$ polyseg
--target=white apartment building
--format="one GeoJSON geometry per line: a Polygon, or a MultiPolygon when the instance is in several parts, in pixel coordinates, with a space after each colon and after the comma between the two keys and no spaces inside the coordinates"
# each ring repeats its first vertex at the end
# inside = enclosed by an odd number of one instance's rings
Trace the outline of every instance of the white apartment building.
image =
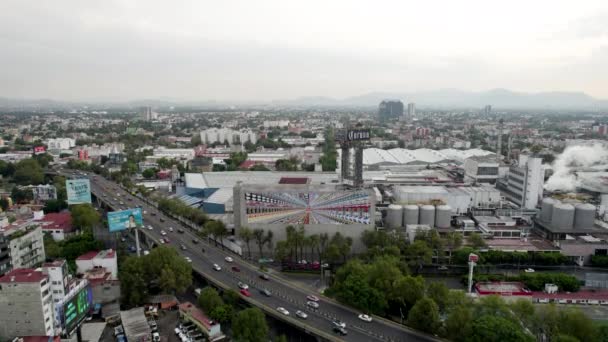
{"type": "Polygon", "coordinates": [[[75,147],[75,140],[71,138],[57,138],[53,139],[49,139],[46,144],[47,144],[49,150],[68,150],[74,147],[75,147]]]}
{"type": "Polygon", "coordinates": [[[49,277],[42,272],[31,269],[14,269],[0,278],[0,323],[0,339],[9,340],[17,336],[54,336],[54,318],[55,314],[49,277]]]}
{"type": "Polygon", "coordinates": [[[267,120],[263,122],[263,126],[265,129],[276,128],[276,127],[281,128],[287,128],[289,125],[290,121],[288,120],[267,120]]]}
{"type": "Polygon", "coordinates": [[[227,128],[211,128],[201,131],[200,135],[201,137],[201,141],[206,144],[219,143],[223,143],[227,141],[230,145],[238,144],[237,145],[243,144],[248,141],[254,144],[257,142],[257,134],[249,129],[235,130],[227,128]]]}
{"type": "Polygon", "coordinates": [[[114,278],[118,278],[117,257],[117,252],[111,249],[106,250],[98,251],[92,251],[80,256],[76,259],[77,273],[83,274],[87,271],[96,268],[102,267],[112,274],[114,278]]]}
{"type": "Polygon", "coordinates": [[[164,158],[168,159],[187,160],[192,160],[195,155],[194,149],[189,149],[167,148],[157,148],[153,150],[153,158],[156,159],[164,158]]]}
{"type": "Polygon", "coordinates": [[[45,254],[42,229],[39,223],[30,220],[26,221],[18,221],[4,228],[0,229],[0,233],[8,240],[9,251],[12,269],[23,268],[30,268],[42,263],[45,259],[45,254]]]}
{"type": "Polygon", "coordinates": [[[68,289],[69,275],[67,261],[65,260],[56,260],[49,263],[44,263],[41,269],[44,274],[47,275],[51,284],[50,287],[52,294],[54,303],[58,303],[64,299],[68,289]]]}

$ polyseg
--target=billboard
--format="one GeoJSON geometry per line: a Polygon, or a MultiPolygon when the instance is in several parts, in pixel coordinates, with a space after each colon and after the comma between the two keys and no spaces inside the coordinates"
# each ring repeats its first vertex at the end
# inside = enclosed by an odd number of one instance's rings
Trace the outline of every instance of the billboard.
{"type": "Polygon", "coordinates": [[[92,291],[90,286],[86,286],[73,297],[63,303],[61,319],[66,333],[70,333],[83,321],[88,314],[92,306],[92,291]]]}
{"type": "Polygon", "coordinates": [[[359,224],[373,224],[374,213],[370,211],[373,207],[369,191],[339,191],[305,191],[285,192],[281,191],[273,192],[245,192],[246,214],[247,223],[306,225],[311,224],[334,224],[338,225],[359,224]]]}
{"type": "Polygon", "coordinates": [[[371,133],[370,129],[349,129],[347,130],[341,130],[336,132],[335,139],[338,141],[349,141],[347,142],[356,141],[361,141],[370,140],[371,137],[371,133]]]}
{"type": "Polygon", "coordinates": [[[134,228],[143,226],[142,212],[141,208],[134,208],[118,211],[108,212],[107,217],[108,224],[110,232],[115,232],[124,230],[130,228],[134,228]]]}
{"type": "Polygon", "coordinates": [[[66,189],[69,206],[73,204],[92,203],[91,198],[90,183],[88,179],[67,179],[66,182],[66,189]]]}
{"type": "Polygon", "coordinates": [[[34,155],[43,154],[46,152],[46,147],[44,146],[35,146],[33,149],[33,153],[34,155]]]}

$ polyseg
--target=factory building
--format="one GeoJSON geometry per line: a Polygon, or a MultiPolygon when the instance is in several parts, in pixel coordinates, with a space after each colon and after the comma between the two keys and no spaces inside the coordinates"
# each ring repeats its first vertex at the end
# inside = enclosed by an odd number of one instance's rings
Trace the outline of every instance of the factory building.
{"type": "Polygon", "coordinates": [[[482,186],[458,187],[432,186],[394,186],[393,193],[395,203],[400,204],[435,204],[440,203],[449,205],[454,214],[463,214],[468,212],[470,208],[483,207],[490,207],[495,206],[500,203],[501,199],[500,192],[487,184],[482,186]]]}
{"type": "Polygon", "coordinates": [[[539,200],[543,193],[544,177],[544,171],[541,158],[530,157],[526,155],[520,155],[519,161],[517,166],[511,166],[508,173],[508,179],[497,181],[497,187],[504,195],[508,200],[522,208],[529,209],[535,209],[539,200]]]}

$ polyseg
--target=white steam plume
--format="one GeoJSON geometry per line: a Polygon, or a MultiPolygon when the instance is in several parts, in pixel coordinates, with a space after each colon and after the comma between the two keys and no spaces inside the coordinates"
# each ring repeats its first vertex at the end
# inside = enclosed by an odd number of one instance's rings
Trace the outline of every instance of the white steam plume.
{"type": "Polygon", "coordinates": [[[599,143],[595,143],[590,145],[576,145],[567,147],[558,157],[553,164],[553,175],[547,181],[544,186],[545,190],[554,191],[560,190],[563,191],[574,191],[579,185],[579,181],[574,173],[577,169],[586,168],[592,168],[599,165],[604,165],[608,163],[608,148],[603,144],[599,143]]]}

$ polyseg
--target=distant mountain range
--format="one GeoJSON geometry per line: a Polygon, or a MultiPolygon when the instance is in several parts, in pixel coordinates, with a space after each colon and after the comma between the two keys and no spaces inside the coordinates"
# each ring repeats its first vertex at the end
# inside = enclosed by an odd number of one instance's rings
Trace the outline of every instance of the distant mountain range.
{"type": "Polygon", "coordinates": [[[608,109],[608,100],[596,99],[584,93],[578,92],[550,92],[532,93],[516,92],[504,89],[497,89],[481,92],[471,92],[454,89],[443,89],[434,91],[402,93],[374,92],[362,95],[340,99],[324,97],[303,97],[298,99],[274,101],[274,104],[305,106],[377,106],[383,99],[400,99],[405,103],[414,102],[418,107],[463,108],[480,108],[486,105],[491,105],[495,108],[516,109],[608,109]]]}
{"type": "Polygon", "coordinates": [[[401,99],[404,103],[415,102],[418,108],[481,108],[488,104],[497,109],[563,109],[608,110],[608,100],[600,100],[580,92],[548,92],[532,93],[516,92],[505,89],[497,89],[481,92],[472,92],[453,89],[441,89],[443,90],[405,93],[373,92],[357,96],[340,99],[320,96],[258,102],[248,101],[183,101],[171,99],[157,99],[126,101],[127,102],[109,101],[70,102],[45,99],[12,99],[0,97],[0,109],[73,109],[87,106],[98,109],[119,108],[136,108],[142,106],[151,106],[157,108],[180,107],[223,108],[234,105],[239,106],[268,106],[313,107],[376,107],[383,99],[401,99]]]}

